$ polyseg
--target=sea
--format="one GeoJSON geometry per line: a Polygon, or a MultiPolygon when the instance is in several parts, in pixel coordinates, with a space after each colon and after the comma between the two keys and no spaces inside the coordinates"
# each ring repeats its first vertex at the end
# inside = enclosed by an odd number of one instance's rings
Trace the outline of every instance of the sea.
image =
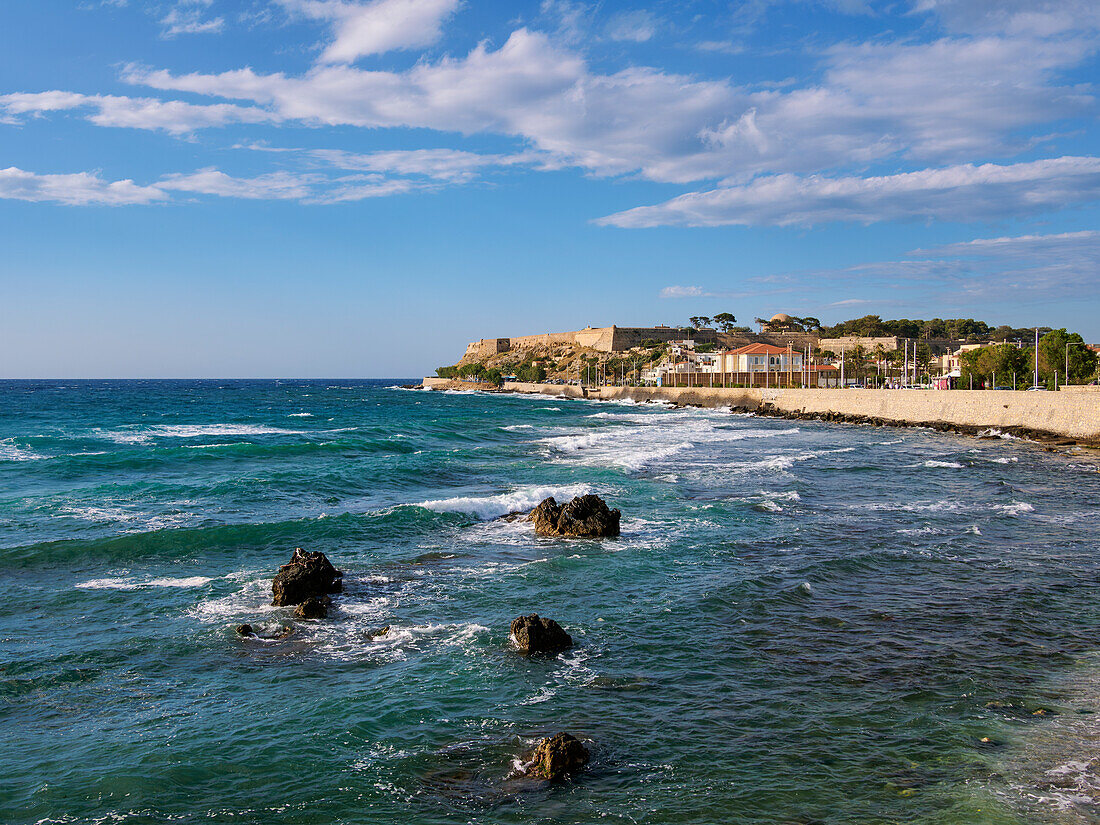
{"type": "Polygon", "coordinates": [[[264,825],[351,823],[1097,823],[1100,815],[1100,460],[1096,452],[1057,450],[990,431],[982,439],[927,431],[772,419],[723,410],[403,388],[401,380],[0,381],[0,823],[252,823],[264,825]],[[328,620],[304,621],[271,604],[270,580],[296,547],[324,552],[346,575],[328,620]],[[601,540],[539,538],[525,521],[502,516],[592,492],[623,512],[621,537],[601,540]],[[550,784],[525,776],[525,760],[537,740],[563,730],[590,748],[591,764],[568,782],[550,784]],[[508,639],[511,619],[534,612],[560,622],[577,644],[558,656],[523,657],[508,639]],[[262,638],[238,636],[240,623],[250,623],[262,638]]]}

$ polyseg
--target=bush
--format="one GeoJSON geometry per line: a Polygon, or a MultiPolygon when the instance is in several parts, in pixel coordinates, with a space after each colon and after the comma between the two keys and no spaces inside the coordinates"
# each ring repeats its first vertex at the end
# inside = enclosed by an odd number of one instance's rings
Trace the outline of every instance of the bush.
{"type": "Polygon", "coordinates": [[[448,379],[455,378],[458,374],[458,368],[455,366],[444,366],[436,368],[437,377],[448,379]]]}

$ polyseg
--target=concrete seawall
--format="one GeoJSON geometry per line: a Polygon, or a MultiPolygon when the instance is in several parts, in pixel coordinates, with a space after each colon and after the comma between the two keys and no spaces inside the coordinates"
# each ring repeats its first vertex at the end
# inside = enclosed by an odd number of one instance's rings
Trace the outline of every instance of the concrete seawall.
{"type": "MultiPolygon", "coordinates": [[[[927,426],[964,432],[976,432],[990,428],[1031,437],[1065,439],[1092,446],[1100,446],[1100,392],[1067,392],[884,390],[619,387],[583,388],[579,386],[506,382],[504,391],[607,400],[665,401],[677,404],[708,407],[727,406],[778,416],[866,422],[905,426],[927,426]]],[[[443,383],[438,379],[425,379],[425,387],[443,383]]]]}

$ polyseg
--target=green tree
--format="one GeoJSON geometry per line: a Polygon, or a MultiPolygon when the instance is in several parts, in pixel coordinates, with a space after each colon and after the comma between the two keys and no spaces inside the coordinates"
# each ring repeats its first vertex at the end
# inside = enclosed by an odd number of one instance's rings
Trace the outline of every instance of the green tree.
{"type": "Polygon", "coordinates": [[[1088,381],[1096,374],[1097,364],[1095,353],[1091,352],[1084,344],[1082,337],[1076,333],[1068,333],[1065,328],[1053,330],[1042,337],[1039,342],[1039,355],[1040,377],[1049,384],[1082,383],[1088,381]],[[1069,369],[1068,381],[1066,373],[1067,357],[1069,369]]]}
{"type": "Polygon", "coordinates": [[[723,332],[729,333],[736,323],[736,319],[733,314],[726,312],[715,314],[712,320],[714,321],[723,332]]]}
{"type": "Polygon", "coordinates": [[[458,374],[458,368],[455,366],[444,366],[436,368],[437,377],[450,379],[456,377],[458,374]]]}
{"type": "Polygon", "coordinates": [[[1029,351],[1020,349],[1010,343],[977,348],[964,353],[960,358],[960,386],[968,389],[972,377],[975,387],[992,387],[995,379],[997,386],[1011,386],[1015,373],[1017,385],[1031,383],[1026,377],[1029,371],[1029,351]]]}

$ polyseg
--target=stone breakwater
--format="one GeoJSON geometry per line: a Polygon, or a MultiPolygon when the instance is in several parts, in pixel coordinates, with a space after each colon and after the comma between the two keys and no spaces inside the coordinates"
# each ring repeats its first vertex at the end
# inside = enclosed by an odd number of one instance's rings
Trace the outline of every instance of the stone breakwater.
{"type": "MultiPolygon", "coordinates": [[[[974,435],[991,430],[1033,439],[1100,447],[1100,393],[1070,392],[883,390],[631,387],[596,387],[506,382],[503,391],[600,400],[658,401],[688,406],[723,407],[780,417],[898,426],[922,426],[974,435]]],[[[425,388],[455,387],[454,383],[426,377],[425,388]]]]}

